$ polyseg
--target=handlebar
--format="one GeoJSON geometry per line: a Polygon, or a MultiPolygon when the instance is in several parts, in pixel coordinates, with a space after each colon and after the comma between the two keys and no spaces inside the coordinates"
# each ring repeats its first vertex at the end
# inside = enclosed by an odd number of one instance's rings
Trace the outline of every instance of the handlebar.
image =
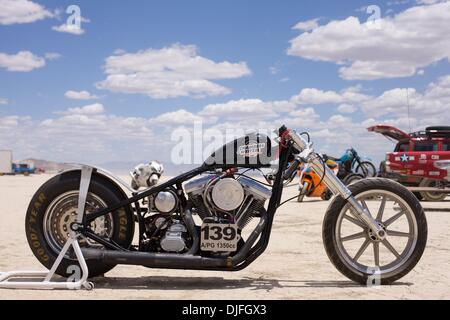
{"type": "Polygon", "coordinates": [[[301,152],[306,149],[310,149],[312,145],[311,143],[307,141],[300,135],[295,132],[295,131],[288,129],[284,126],[279,129],[280,138],[283,139],[289,140],[293,142],[296,149],[301,152]]]}
{"type": "Polygon", "coordinates": [[[283,144],[292,143],[293,147],[301,153],[296,156],[294,161],[284,174],[284,178],[289,177],[293,174],[293,170],[297,168],[301,162],[309,163],[312,169],[320,176],[322,176],[325,183],[334,194],[340,193],[347,199],[349,191],[345,188],[342,188],[342,184],[330,169],[325,165],[323,160],[320,155],[317,154],[312,147],[312,143],[307,141],[300,135],[296,131],[287,129],[285,126],[280,129],[280,137],[283,144]]]}

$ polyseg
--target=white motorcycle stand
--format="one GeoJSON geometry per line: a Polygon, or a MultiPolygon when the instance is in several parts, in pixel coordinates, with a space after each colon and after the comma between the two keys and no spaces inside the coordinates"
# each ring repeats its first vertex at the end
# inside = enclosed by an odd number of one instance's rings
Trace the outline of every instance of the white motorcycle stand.
{"type": "MultiPolygon", "coordinates": [[[[84,288],[91,291],[94,287],[93,283],[87,281],[88,277],[88,268],[80,247],[78,241],[79,235],[72,230],[68,239],[52,267],[49,271],[16,271],[0,273],[0,288],[15,289],[79,289],[84,288]],[[73,249],[82,272],[82,277],[74,282],[69,281],[61,282],[51,281],[57,269],[71,246],[73,249]]],[[[81,169],[81,175],[77,214],[77,218],[76,222],[80,224],[83,222],[83,217],[85,213],[85,206],[92,174],[94,168],[84,165],[81,169]]]]}

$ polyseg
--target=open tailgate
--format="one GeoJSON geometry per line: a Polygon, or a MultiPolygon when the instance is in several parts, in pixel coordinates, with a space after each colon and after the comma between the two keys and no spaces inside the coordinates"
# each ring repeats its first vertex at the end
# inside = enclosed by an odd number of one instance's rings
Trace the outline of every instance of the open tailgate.
{"type": "Polygon", "coordinates": [[[387,137],[398,141],[410,138],[409,134],[408,134],[401,130],[392,126],[384,125],[378,125],[370,127],[367,130],[370,132],[374,132],[382,134],[387,137]]]}

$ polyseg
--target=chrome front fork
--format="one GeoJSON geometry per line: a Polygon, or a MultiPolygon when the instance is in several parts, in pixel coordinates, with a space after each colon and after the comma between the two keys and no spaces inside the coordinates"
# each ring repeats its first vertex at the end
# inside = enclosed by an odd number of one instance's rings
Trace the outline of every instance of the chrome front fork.
{"type": "Polygon", "coordinates": [[[380,224],[371,216],[370,212],[359,203],[353,196],[351,192],[341,181],[328,166],[323,164],[323,161],[317,153],[311,152],[306,159],[312,168],[320,177],[324,177],[323,181],[334,195],[339,195],[350,203],[354,210],[355,216],[365,223],[368,228],[372,230],[379,240],[384,240],[386,233],[380,224]]]}
{"type": "Polygon", "coordinates": [[[354,198],[351,192],[340,180],[328,166],[324,164],[322,158],[316,153],[314,151],[312,147],[312,143],[306,141],[294,131],[289,131],[288,137],[301,152],[299,156],[304,162],[309,163],[311,168],[321,177],[323,177],[323,181],[334,195],[339,195],[350,203],[354,210],[355,211],[349,210],[368,227],[379,240],[384,240],[386,236],[386,232],[378,222],[373,218],[368,210],[354,198]]]}

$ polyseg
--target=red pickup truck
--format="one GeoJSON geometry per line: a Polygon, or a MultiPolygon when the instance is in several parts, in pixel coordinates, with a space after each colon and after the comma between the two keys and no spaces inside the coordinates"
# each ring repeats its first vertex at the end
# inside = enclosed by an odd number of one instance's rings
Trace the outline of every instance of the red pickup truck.
{"type": "MultiPolygon", "coordinates": [[[[386,125],[378,125],[368,128],[368,131],[379,133],[396,142],[396,146],[394,152],[386,153],[386,161],[381,164],[380,173],[382,176],[394,179],[405,185],[414,187],[431,188],[431,187],[444,188],[450,185],[450,126],[430,127],[423,131],[408,134],[397,128],[386,125]]],[[[435,201],[442,201],[447,195],[444,193],[432,192],[428,191],[416,193],[422,200],[435,201]]]]}

